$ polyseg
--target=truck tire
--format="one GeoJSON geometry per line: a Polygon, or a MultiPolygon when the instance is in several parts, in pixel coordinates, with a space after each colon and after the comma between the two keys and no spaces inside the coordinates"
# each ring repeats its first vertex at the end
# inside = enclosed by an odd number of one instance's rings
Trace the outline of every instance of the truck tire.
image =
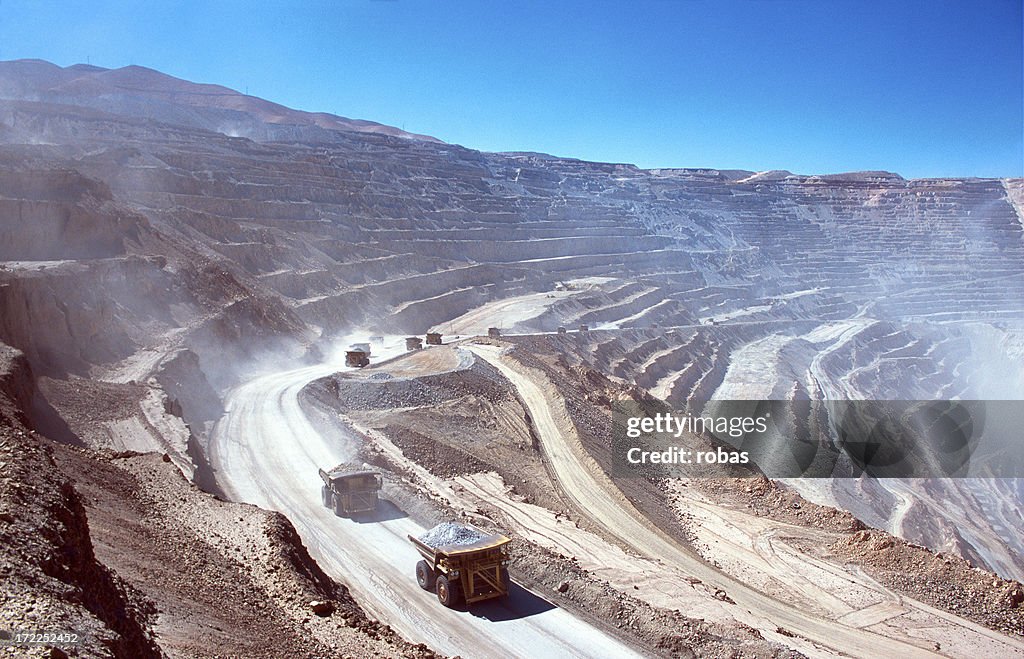
{"type": "Polygon", "coordinates": [[[500,575],[501,577],[501,582],[506,592],[509,592],[511,583],[510,576],[507,568],[502,566],[500,575]]]}
{"type": "Polygon", "coordinates": [[[435,589],[436,578],[433,570],[425,561],[421,560],[416,565],[415,572],[418,585],[423,589],[429,591],[435,589]]]}
{"type": "Polygon", "coordinates": [[[321,487],[322,493],[322,501],[324,506],[328,508],[334,508],[333,493],[326,485],[321,487]]]}
{"type": "Polygon", "coordinates": [[[457,581],[449,581],[445,575],[439,575],[436,580],[436,592],[439,602],[446,607],[451,608],[458,604],[460,597],[459,587],[457,581]]]}
{"type": "Polygon", "coordinates": [[[334,511],[337,516],[342,517],[346,517],[346,512],[344,509],[344,501],[343,497],[339,496],[334,496],[334,511]]]}

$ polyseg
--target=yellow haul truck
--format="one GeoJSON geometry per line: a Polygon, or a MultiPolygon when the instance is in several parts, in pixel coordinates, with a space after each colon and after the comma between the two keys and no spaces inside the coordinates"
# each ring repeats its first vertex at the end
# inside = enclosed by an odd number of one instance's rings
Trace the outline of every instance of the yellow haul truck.
{"type": "Polygon", "coordinates": [[[489,534],[471,525],[449,522],[437,526],[418,537],[407,536],[424,559],[416,563],[416,579],[422,589],[435,592],[441,604],[451,608],[461,602],[470,603],[506,596],[509,591],[508,559],[506,546],[511,540],[500,534],[489,534]]]}
{"type": "Polygon", "coordinates": [[[359,513],[376,511],[378,504],[378,494],[382,486],[382,481],[380,473],[363,468],[339,466],[329,472],[319,469],[319,474],[324,483],[322,490],[323,505],[333,510],[339,516],[349,516],[359,513]]]}

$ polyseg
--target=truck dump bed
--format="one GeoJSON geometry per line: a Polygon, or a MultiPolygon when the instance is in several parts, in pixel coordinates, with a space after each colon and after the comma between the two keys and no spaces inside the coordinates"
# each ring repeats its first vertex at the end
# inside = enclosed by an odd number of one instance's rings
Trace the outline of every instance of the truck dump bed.
{"type": "Polygon", "coordinates": [[[318,470],[320,476],[326,485],[339,482],[350,481],[354,483],[364,479],[369,487],[370,481],[380,474],[379,472],[361,467],[340,466],[327,472],[322,469],[318,470]]]}
{"type": "Polygon", "coordinates": [[[474,542],[466,544],[448,544],[433,546],[414,536],[410,535],[408,537],[421,553],[428,557],[438,555],[451,557],[481,552],[502,547],[512,541],[507,537],[500,534],[490,534],[474,542]]]}

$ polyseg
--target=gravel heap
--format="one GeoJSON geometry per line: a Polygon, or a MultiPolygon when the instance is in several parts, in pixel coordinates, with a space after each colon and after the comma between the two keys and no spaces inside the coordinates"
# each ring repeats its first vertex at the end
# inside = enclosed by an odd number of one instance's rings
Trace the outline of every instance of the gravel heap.
{"type": "MultiPolygon", "coordinates": [[[[481,396],[493,401],[509,400],[508,386],[499,381],[489,365],[481,366],[478,361],[469,370],[420,377],[412,379],[394,377],[384,372],[374,373],[365,378],[334,378],[336,389],[328,388],[329,399],[337,401],[344,410],[370,410],[433,406],[469,395],[481,396]]],[[[322,389],[327,382],[325,378],[317,387],[322,389]]]]}
{"type": "Polygon", "coordinates": [[[455,522],[446,522],[438,525],[418,537],[420,541],[429,546],[435,548],[455,545],[460,546],[470,545],[486,537],[485,535],[474,529],[455,522]]]}

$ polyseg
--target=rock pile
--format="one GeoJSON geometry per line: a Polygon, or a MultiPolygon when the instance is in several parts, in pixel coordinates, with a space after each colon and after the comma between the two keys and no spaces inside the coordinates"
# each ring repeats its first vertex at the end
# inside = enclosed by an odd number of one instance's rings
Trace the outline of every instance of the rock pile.
{"type": "Polygon", "coordinates": [[[475,529],[455,522],[447,522],[437,525],[417,538],[427,545],[433,547],[458,546],[467,546],[479,541],[487,536],[475,529]]]}

